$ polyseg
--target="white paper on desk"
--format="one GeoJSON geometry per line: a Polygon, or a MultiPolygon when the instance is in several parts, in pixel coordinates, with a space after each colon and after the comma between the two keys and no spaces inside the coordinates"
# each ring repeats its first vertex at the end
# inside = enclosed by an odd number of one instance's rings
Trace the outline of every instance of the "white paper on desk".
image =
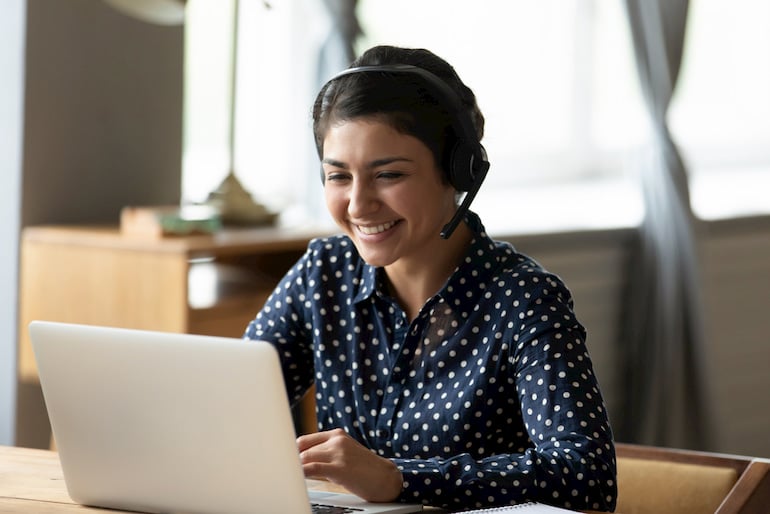
{"type": "Polygon", "coordinates": [[[489,508],[470,511],[467,511],[463,514],[482,514],[491,513],[502,514],[506,513],[529,514],[562,514],[575,513],[579,511],[570,510],[534,502],[529,502],[515,505],[489,508]]]}

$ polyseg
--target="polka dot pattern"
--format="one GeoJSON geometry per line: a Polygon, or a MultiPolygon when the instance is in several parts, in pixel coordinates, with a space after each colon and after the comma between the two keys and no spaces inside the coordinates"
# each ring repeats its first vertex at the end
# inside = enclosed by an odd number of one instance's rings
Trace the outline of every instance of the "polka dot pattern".
{"type": "Polygon", "coordinates": [[[272,341],[280,351],[288,393],[294,402],[315,382],[318,430],[341,428],[380,456],[394,460],[405,477],[402,501],[419,501],[454,511],[535,500],[576,509],[613,510],[616,497],[614,444],[608,418],[585,343],[585,330],[575,318],[570,294],[560,279],[506,243],[490,240],[476,215],[470,212],[466,220],[476,235],[465,258],[442,289],[425,304],[412,322],[383,286],[383,270],[366,265],[347,236],[312,240],[306,253],[286,275],[246,331],[245,338],[272,341]]]}

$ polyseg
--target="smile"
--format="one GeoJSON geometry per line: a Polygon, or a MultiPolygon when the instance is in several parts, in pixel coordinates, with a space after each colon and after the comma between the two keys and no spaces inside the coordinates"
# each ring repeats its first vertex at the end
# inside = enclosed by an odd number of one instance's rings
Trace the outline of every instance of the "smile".
{"type": "Polygon", "coordinates": [[[357,229],[361,232],[366,235],[372,235],[376,234],[381,233],[393,227],[396,223],[398,222],[394,221],[389,222],[374,226],[365,226],[357,225],[357,229]]]}

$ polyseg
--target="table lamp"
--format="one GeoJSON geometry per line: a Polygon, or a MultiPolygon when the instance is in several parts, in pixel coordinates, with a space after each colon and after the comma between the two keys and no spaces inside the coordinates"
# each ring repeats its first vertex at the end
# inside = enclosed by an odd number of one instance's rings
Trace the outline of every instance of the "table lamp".
{"type": "MultiPolygon", "coordinates": [[[[224,224],[237,225],[261,225],[274,223],[277,218],[277,214],[269,211],[265,206],[254,201],[251,195],[243,186],[236,176],[234,163],[235,119],[237,84],[238,32],[239,0],[234,0],[233,9],[233,31],[231,61],[231,90],[229,116],[228,150],[229,168],[226,176],[216,189],[210,193],[204,204],[214,208],[219,213],[219,218],[224,224]]],[[[183,24],[185,17],[185,0],[103,0],[108,4],[124,14],[149,23],[165,25],[174,25],[183,24]]]]}
{"type": "Polygon", "coordinates": [[[219,212],[222,223],[234,225],[252,225],[271,224],[275,222],[277,214],[271,212],[264,206],[254,201],[251,195],[243,186],[235,174],[235,114],[237,98],[238,39],[239,29],[239,0],[234,0],[231,63],[231,87],[229,121],[228,147],[229,167],[227,175],[217,188],[210,193],[205,203],[215,208],[219,212]]]}

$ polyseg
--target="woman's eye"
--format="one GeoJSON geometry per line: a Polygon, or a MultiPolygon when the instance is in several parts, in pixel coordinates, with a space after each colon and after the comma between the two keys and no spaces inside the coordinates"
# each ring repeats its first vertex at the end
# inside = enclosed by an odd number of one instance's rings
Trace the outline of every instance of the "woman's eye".
{"type": "Polygon", "coordinates": [[[400,172],[385,171],[377,173],[377,177],[380,178],[390,180],[396,179],[402,177],[404,174],[400,172]]]}
{"type": "Polygon", "coordinates": [[[348,175],[343,173],[333,172],[326,174],[326,180],[329,181],[337,182],[342,181],[347,179],[348,175]]]}

